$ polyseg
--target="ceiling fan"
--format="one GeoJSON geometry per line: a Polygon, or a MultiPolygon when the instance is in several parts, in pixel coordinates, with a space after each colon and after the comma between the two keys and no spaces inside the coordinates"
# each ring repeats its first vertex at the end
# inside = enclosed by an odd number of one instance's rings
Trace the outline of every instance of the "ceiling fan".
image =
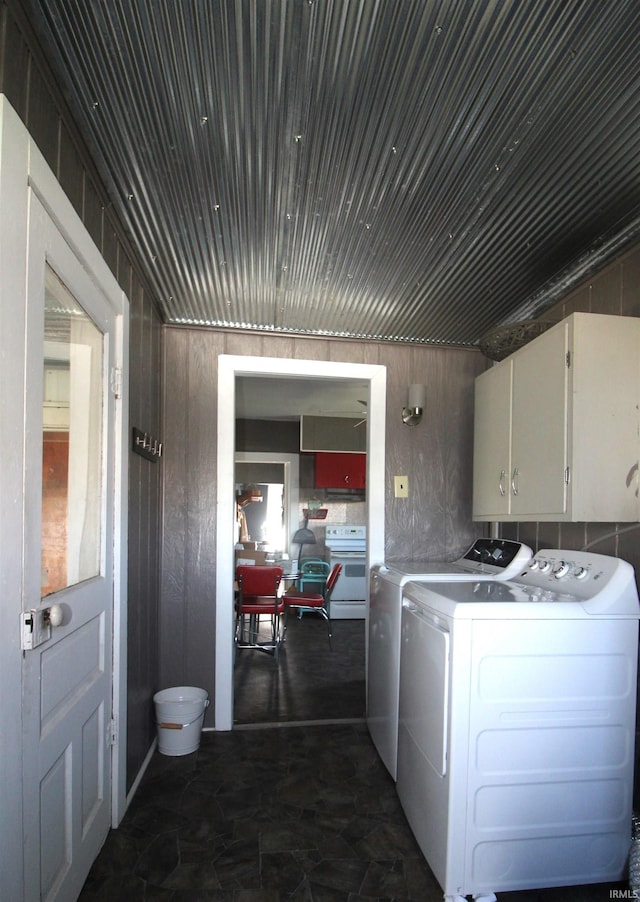
{"type": "Polygon", "coordinates": [[[363,418],[357,423],[353,424],[353,428],[356,428],[367,422],[367,401],[358,399],[358,403],[363,405],[364,409],[361,413],[363,418]]]}

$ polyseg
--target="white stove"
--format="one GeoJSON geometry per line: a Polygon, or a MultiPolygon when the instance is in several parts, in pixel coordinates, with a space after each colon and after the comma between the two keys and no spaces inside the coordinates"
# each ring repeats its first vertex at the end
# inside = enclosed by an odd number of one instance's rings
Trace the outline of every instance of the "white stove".
{"type": "Polygon", "coordinates": [[[366,550],[366,525],[327,525],[325,532],[325,545],[333,551],[344,553],[364,553],[366,550]]]}
{"type": "Polygon", "coordinates": [[[621,881],[630,845],[633,789],[639,605],[633,567],[618,559],[584,552],[547,550],[538,552],[520,575],[505,582],[407,583],[403,595],[397,792],[417,840],[448,901],[463,902],[466,895],[493,900],[495,892],[621,881]]]}
{"type": "Polygon", "coordinates": [[[343,569],[332,594],[330,615],[332,619],[364,619],[366,615],[367,584],[366,575],[366,525],[327,525],[325,532],[325,544],[330,553],[329,563],[332,567],[337,563],[342,564],[343,569]]]}

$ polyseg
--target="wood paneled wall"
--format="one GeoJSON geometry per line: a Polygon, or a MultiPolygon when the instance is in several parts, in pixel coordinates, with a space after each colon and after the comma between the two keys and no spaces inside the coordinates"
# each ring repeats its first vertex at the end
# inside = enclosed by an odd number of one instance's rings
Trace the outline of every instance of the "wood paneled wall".
{"type": "MultiPolygon", "coordinates": [[[[215,614],[216,480],[217,424],[217,355],[227,354],[379,364],[387,366],[387,411],[386,442],[386,547],[388,560],[445,559],[463,552],[478,532],[471,519],[474,378],[486,365],[478,351],[415,347],[396,344],[285,337],[165,326],[165,384],[164,417],[165,436],[164,489],[165,509],[161,603],[161,679],[164,686],[188,684],[203,687],[214,697],[215,614]],[[414,427],[403,426],[400,412],[406,404],[409,383],[427,383],[427,406],[421,425],[414,427]],[[409,476],[409,499],[395,499],[393,489],[394,474],[409,476]]],[[[214,711],[209,706],[206,724],[213,725],[214,711]]]]}
{"type": "MultiPolygon", "coordinates": [[[[160,688],[159,663],[160,546],[162,507],[162,461],[152,462],[130,451],[129,459],[128,605],[128,643],[127,778],[129,786],[138,773],[156,734],[153,695],[160,688]]],[[[161,404],[163,331],[149,292],[135,282],[132,286],[130,317],[130,424],[163,440],[162,411],[161,404]]]]}
{"type": "MultiPolygon", "coordinates": [[[[162,328],[154,299],[98,175],[18,0],[0,0],[0,87],[29,130],[130,302],[130,423],[161,438],[162,328]]],[[[128,643],[128,701],[127,786],[134,780],[155,736],[152,696],[158,687],[159,550],[162,464],[153,464],[134,454],[130,454],[129,482],[128,643]]]]}

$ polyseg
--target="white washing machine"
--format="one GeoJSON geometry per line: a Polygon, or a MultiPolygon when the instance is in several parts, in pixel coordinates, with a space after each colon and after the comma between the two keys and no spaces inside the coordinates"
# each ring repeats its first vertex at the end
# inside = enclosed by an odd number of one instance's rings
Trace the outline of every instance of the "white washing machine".
{"type": "Polygon", "coordinates": [[[376,565],[371,568],[368,634],[367,715],[368,728],[377,750],[390,773],[396,780],[397,760],[398,707],[401,630],[402,588],[409,580],[454,581],[504,580],[521,573],[533,555],[532,549],[522,543],[501,539],[478,538],[460,559],[452,562],[411,562],[376,565]]]}
{"type": "Polygon", "coordinates": [[[633,784],[639,605],[633,567],[619,559],[583,552],[552,550],[537,553],[522,576],[508,582],[406,584],[403,595],[397,790],[404,810],[423,853],[450,902],[459,902],[468,894],[492,900],[494,892],[621,881],[630,846],[633,784]]]}

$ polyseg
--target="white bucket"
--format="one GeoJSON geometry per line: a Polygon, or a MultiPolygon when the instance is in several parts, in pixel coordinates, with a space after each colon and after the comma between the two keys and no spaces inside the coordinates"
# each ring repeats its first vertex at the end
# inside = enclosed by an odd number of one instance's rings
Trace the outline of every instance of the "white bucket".
{"type": "Polygon", "coordinates": [[[205,710],[209,703],[207,690],[188,686],[181,686],[158,691],[153,697],[156,715],[156,723],[158,730],[158,746],[160,753],[170,756],[185,755],[198,750],[205,710]]]}

